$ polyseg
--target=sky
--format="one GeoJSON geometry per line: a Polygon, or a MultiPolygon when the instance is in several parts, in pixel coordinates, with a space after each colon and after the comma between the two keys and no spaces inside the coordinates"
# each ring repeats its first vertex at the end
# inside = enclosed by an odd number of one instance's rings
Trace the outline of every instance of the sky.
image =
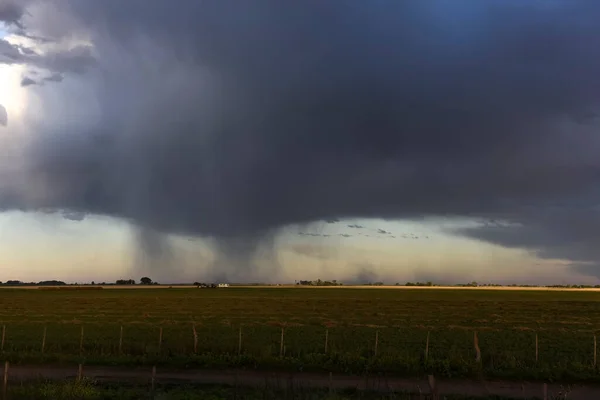
{"type": "Polygon", "coordinates": [[[148,275],[161,282],[205,280],[289,282],[302,279],[336,279],[346,282],[382,281],[389,283],[410,281],[524,283],[600,283],[600,136],[600,53],[600,3],[581,0],[371,1],[352,0],[288,4],[273,0],[207,2],[155,0],[0,0],[0,280],[106,281],[148,275]]]}

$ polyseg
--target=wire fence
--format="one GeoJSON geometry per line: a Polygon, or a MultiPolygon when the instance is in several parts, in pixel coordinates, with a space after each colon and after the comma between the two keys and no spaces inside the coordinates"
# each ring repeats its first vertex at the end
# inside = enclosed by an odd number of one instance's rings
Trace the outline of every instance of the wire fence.
{"type": "Polygon", "coordinates": [[[14,323],[1,325],[0,352],[13,355],[24,354],[33,355],[56,354],[78,356],[131,356],[150,355],[168,357],[206,354],[236,356],[253,356],[257,358],[302,358],[311,355],[342,355],[368,359],[376,358],[415,359],[425,362],[429,360],[459,360],[463,362],[490,363],[509,360],[515,362],[555,364],[569,362],[597,368],[597,340],[594,332],[511,330],[424,329],[420,328],[354,327],[288,326],[253,325],[225,326],[218,324],[173,324],[158,326],[133,323],[129,324],[89,325],[65,323],[39,324],[14,323]]]}

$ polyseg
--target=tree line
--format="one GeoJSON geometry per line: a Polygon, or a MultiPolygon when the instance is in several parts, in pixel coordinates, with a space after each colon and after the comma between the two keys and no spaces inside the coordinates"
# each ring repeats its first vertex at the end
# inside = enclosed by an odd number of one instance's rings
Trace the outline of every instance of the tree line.
{"type": "MultiPolygon", "coordinates": [[[[479,283],[475,281],[466,283],[448,284],[436,284],[431,281],[423,282],[418,281],[414,282],[410,282],[403,283],[396,283],[392,286],[417,287],[434,287],[438,286],[457,287],[520,287],[527,288],[540,287],[555,288],[578,289],[600,289],[600,285],[567,284],[551,285],[511,284],[479,283]]],[[[70,285],[96,285],[102,286],[119,285],[159,285],[159,283],[146,276],[139,279],[139,283],[134,279],[119,279],[112,283],[108,282],[75,283],[70,285]]],[[[0,281],[0,286],[64,286],[69,285],[63,281],[57,280],[48,280],[36,282],[25,282],[18,280],[9,280],[5,282],[0,281]]],[[[335,279],[331,280],[318,280],[299,280],[295,281],[295,286],[342,286],[345,284],[335,279]]],[[[352,284],[363,286],[384,286],[385,282],[366,282],[361,284],[352,284]]],[[[194,282],[193,285],[200,287],[208,287],[213,284],[194,282]]],[[[248,285],[272,285],[265,283],[245,284],[248,285]]],[[[271,284],[274,286],[279,286],[279,284],[271,284]]]]}
{"type": "Polygon", "coordinates": [[[343,284],[334,279],[330,281],[326,280],[324,281],[320,279],[319,279],[311,281],[309,280],[302,280],[296,281],[296,285],[299,286],[342,286],[343,284]]]}
{"type": "MultiPolygon", "coordinates": [[[[64,286],[69,285],[63,281],[57,280],[51,280],[35,282],[25,282],[18,280],[9,280],[5,282],[0,281],[0,286],[64,286]]],[[[84,283],[84,285],[89,285],[87,284],[104,286],[113,285],[136,285],[136,281],[133,279],[118,279],[113,283],[101,282],[97,283],[93,281],[90,283],[84,283]]],[[[158,282],[154,282],[151,278],[147,277],[142,277],[139,282],[140,285],[158,285],[158,282]]],[[[77,282],[73,285],[80,285],[77,282]]]]}

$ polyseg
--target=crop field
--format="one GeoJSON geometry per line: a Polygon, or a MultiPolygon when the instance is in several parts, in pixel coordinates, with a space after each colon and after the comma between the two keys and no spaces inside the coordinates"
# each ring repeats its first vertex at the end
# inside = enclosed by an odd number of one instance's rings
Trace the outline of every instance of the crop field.
{"type": "MultiPolygon", "coordinates": [[[[178,400],[233,399],[242,400],[348,400],[352,399],[371,400],[423,400],[425,396],[399,392],[384,393],[352,390],[337,390],[333,392],[326,389],[303,388],[281,389],[275,386],[258,388],[236,387],[220,385],[166,385],[150,392],[147,387],[138,385],[100,385],[86,380],[79,382],[32,382],[27,384],[10,387],[7,393],[7,398],[14,400],[29,400],[33,399],[46,400],[92,400],[119,399],[136,400],[147,398],[178,400]]],[[[510,398],[493,396],[486,396],[482,397],[454,395],[445,395],[444,400],[510,400],[510,398]]]]}
{"type": "Polygon", "coordinates": [[[0,296],[1,359],[14,363],[80,363],[102,365],[158,366],[164,368],[251,368],[256,369],[415,376],[431,373],[449,378],[472,377],[600,381],[600,368],[596,361],[596,335],[600,333],[600,293],[581,291],[424,290],[269,288],[232,288],[223,289],[49,290],[1,289],[0,296]]]}

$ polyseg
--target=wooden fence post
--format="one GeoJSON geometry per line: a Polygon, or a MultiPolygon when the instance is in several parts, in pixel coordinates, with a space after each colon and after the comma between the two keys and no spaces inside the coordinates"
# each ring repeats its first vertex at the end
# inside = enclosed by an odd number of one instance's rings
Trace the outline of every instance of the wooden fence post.
{"type": "Polygon", "coordinates": [[[82,380],[83,374],[83,364],[80,363],[78,367],[78,375],[77,380],[80,381],[82,380]]]}
{"type": "Polygon", "coordinates": [[[543,400],[548,400],[548,388],[547,383],[543,383],[543,400]]]}
{"type": "Polygon", "coordinates": [[[197,332],[194,324],[193,323],[193,328],[194,344],[194,353],[197,353],[197,349],[198,339],[197,332]]]}
{"type": "Polygon", "coordinates": [[[428,375],[428,381],[430,388],[431,393],[434,400],[438,400],[439,396],[438,395],[438,390],[435,379],[433,375],[428,375]]]}
{"type": "Polygon", "coordinates": [[[280,348],[280,357],[283,357],[284,351],[284,327],[281,327],[281,331],[280,348]]]}
{"type": "Polygon", "coordinates": [[[324,350],[327,355],[328,352],[328,335],[329,337],[328,333],[329,331],[327,327],[325,334],[325,343],[324,350]]]}
{"type": "Polygon", "coordinates": [[[163,328],[162,325],[159,329],[158,349],[158,352],[161,353],[163,337],[163,328]]]}
{"type": "Polygon", "coordinates": [[[41,348],[41,352],[44,353],[45,351],[46,335],[47,331],[47,327],[44,327],[43,332],[42,344],[41,348]]]}
{"type": "Polygon", "coordinates": [[[378,329],[375,334],[375,340],[374,355],[376,356],[378,352],[378,329]]]}
{"type": "Polygon", "coordinates": [[[80,353],[83,353],[83,349],[84,333],[84,327],[82,324],[81,328],[80,337],[80,345],[79,347],[80,353]]]}
{"type": "Polygon", "coordinates": [[[123,327],[121,324],[120,329],[119,346],[119,354],[122,354],[123,335],[123,327]]]}
{"type": "Polygon", "coordinates": [[[596,335],[594,335],[593,340],[593,366],[596,367],[597,365],[597,342],[596,335]]]}
{"type": "Polygon", "coordinates": [[[426,340],[425,355],[425,361],[427,361],[428,360],[429,346],[430,332],[428,331],[426,340]]]}
{"type": "Polygon", "coordinates": [[[3,378],[3,399],[7,399],[7,395],[8,377],[9,367],[9,363],[7,360],[4,365],[3,378]]]}
{"type": "Polygon", "coordinates": [[[151,389],[153,395],[154,393],[155,388],[156,372],[156,366],[154,366],[152,367],[151,384],[151,389]]]}
{"type": "Polygon", "coordinates": [[[538,335],[536,331],[535,338],[535,361],[538,362],[538,335]]]}
{"type": "Polygon", "coordinates": [[[239,329],[238,346],[238,355],[241,355],[242,349],[242,327],[240,324],[239,329]]]}
{"type": "Polygon", "coordinates": [[[476,362],[481,362],[481,354],[479,346],[478,337],[476,330],[474,333],[474,346],[476,354],[476,362]]]}

